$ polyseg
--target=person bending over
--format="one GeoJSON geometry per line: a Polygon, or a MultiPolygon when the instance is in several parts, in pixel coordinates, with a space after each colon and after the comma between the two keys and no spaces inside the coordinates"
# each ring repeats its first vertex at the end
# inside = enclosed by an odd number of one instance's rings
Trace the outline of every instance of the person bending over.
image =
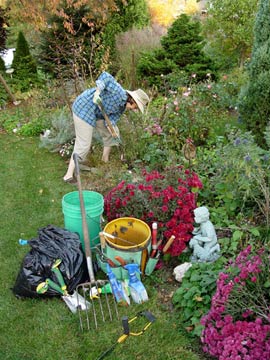
{"type": "Polygon", "coordinates": [[[118,136],[119,136],[119,130],[116,124],[126,109],[131,110],[139,109],[143,113],[149,101],[148,95],[141,89],[133,90],[135,91],[126,90],[118,83],[112,75],[107,72],[103,72],[96,81],[96,87],[90,88],[81,93],[75,100],[72,106],[73,118],[75,130],[75,140],[74,149],[70,159],[67,171],[63,179],[66,182],[72,182],[75,168],[73,157],[73,152],[79,155],[81,161],[85,161],[91,147],[93,132],[95,127],[102,139],[103,143],[103,148],[102,161],[108,162],[112,145],[118,145],[108,128],[99,105],[102,104],[104,111],[108,116],[118,136]]]}

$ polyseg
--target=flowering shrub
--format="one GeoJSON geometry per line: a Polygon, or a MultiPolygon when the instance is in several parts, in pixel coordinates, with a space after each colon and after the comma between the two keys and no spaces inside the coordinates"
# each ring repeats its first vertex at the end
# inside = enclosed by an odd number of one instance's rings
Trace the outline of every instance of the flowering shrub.
{"type": "Polygon", "coordinates": [[[270,285],[269,272],[269,254],[263,249],[259,251],[254,255],[251,250],[251,246],[249,246],[239,254],[236,259],[228,268],[225,272],[220,273],[217,283],[217,290],[212,299],[211,309],[207,315],[202,318],[201,322],[204,327],[202,334],[202,341],[204,345],[204,350],[220,360],[266,360],[270,358],[270,301],[269,289],[270,285]]]}
{"type": "Polygon", "coordinates": [[[154,123],[145,128],[145,132],[146,131],[151,135],[156,135],[154,134],[158,135],[162,134],[162,128],[158,122],[154,122],[154,123]]]}
{"type": "Polygon", "coordinates": [[[159,238],[162,232],[163,239],[168,239],[172,234],[176,237],[174,242],[170,249],[171,256],[178,256],[185,248],[192,235],[194,218],[193,211],[196,206],[196,193],[198,189],[202,188],[202,184],[196,173],[179,166],[178,167],[168,168],[163,175],[156,170],[149,173],[143,170],[142,181],[135,183],[128,183],[122,181],[105,196],[105,213],[109,221],[121,217],[133,217],[138,218],[144,221],[151,227],[153,222],[158,222],[159,238]]]}

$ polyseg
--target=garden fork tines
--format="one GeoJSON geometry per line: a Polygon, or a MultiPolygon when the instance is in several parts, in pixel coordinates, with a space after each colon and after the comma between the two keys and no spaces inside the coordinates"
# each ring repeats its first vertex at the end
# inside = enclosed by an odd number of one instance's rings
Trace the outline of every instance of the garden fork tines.
{"type": "Polygon", "coordinates": [[[82,225],[86,259],[89,278],[89,282],[82,283],[77,286],[77,294],[81,293],[86,301],[91,300],[91,305],[87,311],[79,311],[80,326],[83,331],[84,318],[86,323],[87,329],[90,329],[91,325],[91,318],[95,324],[95,328],[97,328],[99,323],[114,319],[113,318],[113,312],[111,306],[113,306],[115,313],[118,319],[117,303],[112,295],[110,300],[106,291],[103,297],[102,289],[109,285],[109,280],[96,280],[95,277],[93,268],[92,255],[90,244],[89,233],[86,218],[86,214],[81,183],[79,165],[79,157],[75,152],[73,155],[77,179],[78,189],[82,220],[82,225]],[[96,290],[94,295],[94,289],[100,289],[100,291],[97,295],[96,290]],[[103,305],[103,299],[105,296],[105,305],[103,305]]]}

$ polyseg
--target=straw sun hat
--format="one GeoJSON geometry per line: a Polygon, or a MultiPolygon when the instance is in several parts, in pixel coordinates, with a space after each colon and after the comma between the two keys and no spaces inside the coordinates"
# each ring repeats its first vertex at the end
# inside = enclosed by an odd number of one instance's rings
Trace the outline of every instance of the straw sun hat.
{"type": "Polygon", "coordinates": [[[144,112],[145,107],[150,100],[147,94],[141,89],[136,89],[138,90],[131,91],[127,90],[127,92],[133,99],[136,103],[139,109],[143,114],[144,112]]]}

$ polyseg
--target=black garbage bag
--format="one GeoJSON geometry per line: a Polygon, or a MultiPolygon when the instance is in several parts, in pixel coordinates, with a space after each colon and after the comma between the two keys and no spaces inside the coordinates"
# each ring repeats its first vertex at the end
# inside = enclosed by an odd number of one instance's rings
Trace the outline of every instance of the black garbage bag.
{"type": "Polygon", "coordinates": [[[78,234],[69,231],[52,225],[49,225],[38,230],[38,237],[27,241],[31,249],[26,255],[23,261],[14,286],[12,290],[17,297],[29,297],[34,298],[41,297],[62,296],[57,292],[49,287],[45,294],[39,295],[36,291],[37,286],[48,278],[59,284],[55,275],[51,269],[56,259],[60,259],[61,261],[59,268],[62,274],[69,293],[73,292],[78,284],[85,281],[87,274],[87,270],[85,258],[82,249],[80,240],[78,234]]]}

